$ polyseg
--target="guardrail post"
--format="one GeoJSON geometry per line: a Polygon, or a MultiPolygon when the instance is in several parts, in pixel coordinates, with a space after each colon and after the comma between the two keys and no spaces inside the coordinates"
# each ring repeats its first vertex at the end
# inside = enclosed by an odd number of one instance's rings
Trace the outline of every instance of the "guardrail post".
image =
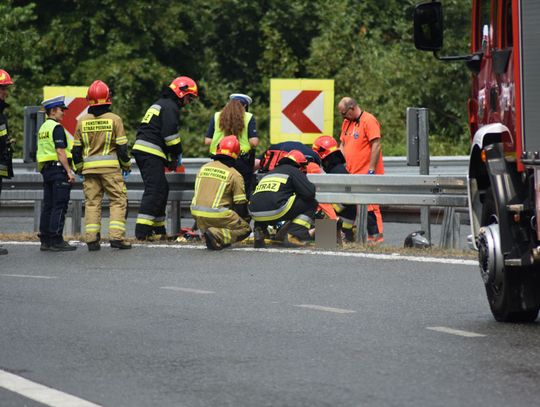
{"type": "Polygon", "coordinates": [[[71,202],[71,231],[73,236],[81,234],[82,207],[82,200],[75,200],[71,202]]]}
{"type": "Polygon", "coordinates": [[[367,211],[367,205],[357,205],[356,229],[356,242],[366,243],[367,239],[367,218],[368,220],[367,211]]]}
{"type": "Polygon", "coordinates": [[[171,201],[169,215],[170,215],[171,227],[171,234],[177,234],[180,232],[181,226],[181,201],[171,201]]]}
{"type": "Polygon", "coordinates": [[[445,207],[444,212],[443,219],[441,227],[441,236],[440,247],[442,248],[449,249],[447,248],[455,249],[459,248],[460,226],[460,214],[455,212],[455,208],[451,207],[445,207]]]}
{"type": "Polygon", "coordinates": [[[41,215],[41,200],[35,200],[34,203],[34,232],[39,232],[40,219],[41,215]]]}

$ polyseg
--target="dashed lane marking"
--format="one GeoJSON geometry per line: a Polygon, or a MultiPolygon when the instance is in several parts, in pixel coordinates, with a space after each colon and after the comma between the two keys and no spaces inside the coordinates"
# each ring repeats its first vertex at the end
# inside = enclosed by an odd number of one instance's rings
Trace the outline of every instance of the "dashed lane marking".
{"type": "Polygon", "coordinates": [[[353,310],[337,308],[324,306],[309,304],[299,304],[293,306],[297,307],[311,309],[321,311],[334,313],[341,314],[346,314],[355,313],[357,312],[353,310]]]}
{"type": "MultiPolygon", "coordinates": [[[[362,258],[381,260],[403,261],[427,263],[434,263],[459,265],[478,266],[477,260],[468,260],[452,258],[425,257],[407,256],[396,253],[388,254],[383,254],[337,251],[333,251],[305,249],[284,249],[272,248],[258,249],[247,247],[237,247],[228,250],[236,251],[255,252],[275,254],[321,255],[326,256],[362,258]]],[[[134,244],[133,247],[140,247],[166,249],[172,250],[184,249],[207,250],[204,245],[166,244],[134,244]]],[[[6,245],[39,245],[39,242],[28,242],[6,241],[0,243],[6,245]]],[[[83,246],[83,243],[76,241],[69,242],[83,246]]]]}
{"type": "Polygon", "coordinates": [[[168,287],[160,287],[160,289],[176,291],[177,291],[200,294],[215,294],[215,292],[213,291],[189,288],[179,287],[174,287],[170,286],[168,287]]]}
{"type": "Polygon", "coordinates": [[[0,370],[0,387],[19,394],[25,397],[46,405],[52,407],[101,407],[101,406],[63,392],[34,382],[3,370],[0,370]]]}
{"type": "Polygon", "coordinates": [[[468,331],[459,330],[451,328],[439,326],[437,327],[426,327],[426,329],[439,332],[465,337],[485,337],[486,335],[468,331]]]}
{"type": "Polygon", "coordinates": [[[7,277],[25,278],[44,279],[55,279],[58,277],[54,276],[46,276],[34,275],[30,275],[10,274],[0,274],[0,276],[7,277]]]}

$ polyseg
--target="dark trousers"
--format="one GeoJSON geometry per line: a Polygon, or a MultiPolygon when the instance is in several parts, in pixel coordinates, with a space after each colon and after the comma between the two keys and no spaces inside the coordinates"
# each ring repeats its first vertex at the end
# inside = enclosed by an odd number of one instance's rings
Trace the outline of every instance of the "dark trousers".
{"type": "Polygon", "coordinates": [[[135,229],[135,237],[140,240],[145,240],[153,234],[157,234],[166,235],[165,223],[166,207],[168,199],[169,185],[165,175],[165,161],[156,155],[138,152],[133,154],[140,170],[144,185],[144,191],[140,206],[135,229]]]}
{"type": "Polygon", "coordinates": [[[40,221],[40,232],[39,236],[42,243],[49,244],[57,244],[63,241],[62,235],[65,221],[65,217],[70,197],[71,185],[68,181],[68,177],[63,167],[57,166],[51,166],[42,170],[43,182],[43,196],[40,221]]]}
{"type": "MultiPolygon", "coordinates": [[[[269,225],[275,224],[282,221],[293,220],[299,216],[303,217],[304,222],[309,220],[314,223],[315,214],[318,204],[318,203],[315,199],[309,200],[305,200],[297,196],[292,206],[287,213],[286,213],[280,218],[270,222],[255,222],[254,227],[261,226],[265,228],[269,225]]],[[[298,224],[293,222],[288,229],[288,232],[301,240],[309,240],[309,229],[307,226],[298,224]]]]}
{"type": "Polygon", "coordinates": [[[235,162],[234,167],[242,176],[244,180],[244,184],[245,188],[246,196],[249,199],[251,196],[254,184],[255,176],[253,170],[253,165],[250,160],[250,158],[248,154],[239,157],[235,162]]]}

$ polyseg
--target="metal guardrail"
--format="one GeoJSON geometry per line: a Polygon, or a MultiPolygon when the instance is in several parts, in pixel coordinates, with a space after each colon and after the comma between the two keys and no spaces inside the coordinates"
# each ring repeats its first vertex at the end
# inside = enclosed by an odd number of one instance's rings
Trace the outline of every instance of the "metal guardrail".
{"type": "MultiPolygon", "coordinates": [[[[443,221],[443,229],[444,233],[442,245],[446,247],[456,247],[459,233],[459,218],[456,222],[455,208],[463,208],[467,206],[466,176],[393,174],[376,176],[368,175],[325,174],[317,175],[309,174],[309,178],[317,187],[317,198],[320,202],[352,204],[360,205],[361,210],[358,219],[359,231],[363,231],[360,236],[365,237],[366,204],[432,207],[446,207],[452,210],[445,210],[443,221]]],[[[33,201],[34,227],[37,231],[41,207],[42,191],[42,179],[41,174],[18,168],[14,178],[4,180],[4,186],[0,200],[5,201],[33,201]]],[[[193,166],[183,174],[166,174],[170,187],[168,212],[171,223],[171,229],[174,234],[179,231],[183,205],[185,212],[193,195],[196,171],[205,159],[197,159],[198,163],[192,162],[193,166]]],[[[69,215],[72,220],[72,234],[81,233],[81,222],[83,211],[84,196],[81,182],[77,181],[72,189],[69,215]]],[[[131,207],[138,206],[145,188],[140,173],[132,173],[127,181],[128,197],[131,207]]]]}

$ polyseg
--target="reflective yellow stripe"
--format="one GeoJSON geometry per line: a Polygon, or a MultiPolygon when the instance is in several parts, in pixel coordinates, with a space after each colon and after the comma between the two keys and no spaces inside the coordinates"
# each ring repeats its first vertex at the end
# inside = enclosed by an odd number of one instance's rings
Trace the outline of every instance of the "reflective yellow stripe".
{"type": "Polygon", "coordinates": [[[127,144],[128,140],[126,136],[116,137],[116,144],[118,145],[122,145],[127,144]]]}
{"type": "Polygon", "coordinates": [[[225,189],[227,185],[225,182],[221,182],[218,190],[216,193],[216,195],[212,205],[213,208],[218,208],[220,203],[225,189]]]}
{"type": "Polygon", "coordinates": [[[125,222],[121,221],[110,221],[109,224],[109,229],[116,229],[125,230],[125,222]]]}
{"type": "Polygon", "coordinates": [[[165,226],[165,221],[155,221],[154,224],[155,227],[158,227],[165,226]]]}
{"type": "Polygon", "coordinates": [[[135,144],[132,150],[136,150],[144,152],[158,156],[164,158],[162,159],[167,159],[165,154],[161,151],[157,150],[157,149],[145,146],[139,144],[135,144]]]}
{"type": "Polygon", "coordinates": [[[8,177],[8,171],[6,170],[0,170],[0,176],[4,177],[8,177]]]}
{"type": "Polygon", "coordinates": [[[86,232],[96,232],[100,231],[101,227],[101,225],[99,224],[86,224],[85,226],[86,232]]]}
{"type": "Polygon", "coordinates": [[[308,229],[312,228],[311,227],[311,224],[308,222],[301,219],[296,218],[291,222],[293,223],[304,227],[308,229]]]}
{"type": "Polygon", "coordinates": [[[137,224],[141,224],[145,225],[154,226],[154,222],[155,221],[146,219],[138,218],[137,218],[136,222],[137,224]]]}
{"type": "Polygon", "coordinates": [[[3,129],[5,130],[0,130],[0,137],[8,135],[7,134],[7,129],[3,129]]]}
{"type": "Polygon", "coordinates": [[[222,229],[221,229],[223,236],[223,244],[227,244],[231,243],[231,235],[229,230],[224,228],[222,229]]]}
{"type": "Polygon", "coordinates": [[[283,209],[278,213],[274,215],[266,216],[262,216],[260,217],[253,213],[253,219],[257,221],[269,221],[278,219],[285,215],[290,209],[294,203],[296,196],[297,195],[292,195],[288,200],[286,204],[283,209]]]}
{"type": "Polygon", "coordinates": [[[236,202],[247,201],[247,198],[245,194],[241,194],[233,196],[233,201],[236,202]]]}
{"type": "Polygon", "coordinates": [[[179,137],[177,138],[176,138],[170,141],[166,141],[166,145],[169,146],[173,146],[179,144],[181,142],[181,138],[179,137]]]}
{"type": "Polygon", "coordinates": [[[218,212],[211,212],[191,209],[191,213],[193,216],[197,216],[209,218],[223,218],[231,215],[232,211],[233,210],[229,210],[218,212]]]}
{"type": "Polygon", "coordinates": [[[90,168],[111,167],[119,167],[119,165],[118,160],[105,160],[101,161],[96,161],[84,162],[83,168],[86,169],[90,168]]]}

